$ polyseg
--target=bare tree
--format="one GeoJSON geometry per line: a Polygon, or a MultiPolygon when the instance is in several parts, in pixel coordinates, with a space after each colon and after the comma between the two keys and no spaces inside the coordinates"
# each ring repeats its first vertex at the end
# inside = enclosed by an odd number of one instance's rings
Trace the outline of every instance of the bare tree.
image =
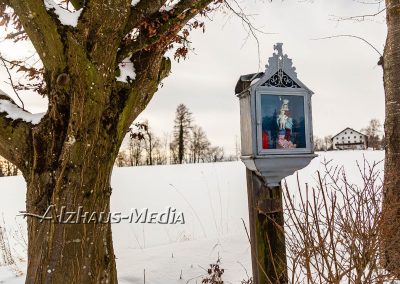
{"type": "Polygon", "coordinates": [[[317,151],[327,151],[332,149],[332,137],[331,135],[321,138],[316,136],[315,135],[313,140],[314,142],[314,150],[317,151]]]}
{"type": "Polygon", "coordinates": [[[220,162],[225,160],[225,153],[223,147],[215,146],[214,147],[210,147],[207,153],[207,157],[206,161],[209,162],[220,162]]]}
{"type": "Polygon", "coordinates": [[[313,139],[314,145],[314,150],[316,151],[320,151],[324,150],[324,140],[321,138],[316,136],[315,135],[313,139]]]}
{"type": "Polygon", "coordinates": [[[235,156],[237,161],[239,161],[241,154],[241,147],[239,139],[236,135],[235,137],[235,156]]]}
{"type": "Polygon", "coordinates": [[[197,163],[204,160],[209,149],[211,144],[208,139],[206,134],[201,127],[195,125],[195,126],[192,127],[192,134],[190,140],[190,161],[194,163],[197,163]]]}
{"type": "Polygon", "coordinates": [[[175,164],[176,163],[182,164],[185,159],[185,155],[189,154],[188,153],[189,143],[191,132],[193,118],[192,120],[192,114],[189,110],[184,104],[180,104],[177,108],[174,123],[173,139],[170,145],[171,151],[173,154],[175,164]]]}
{"type": "Polygon", "coordinates": [[[382,240],[383,252],[386,257],[386,264],[388,269],[395,275],[400,277],[400,232],[398,228],[400,227],[400,216],[398,212],[400,209],[400,192],[399,188],[400,180],[400,157],[399,153],[400,131],[400,67],[400,19],[399,14],[400,0],[385,0],[386,5],[385,10],[386,14],[387,34],[386,42],[383,55],[380,59],[378,64],[382,65],[383,71],[383,77],[385,93],[385,128],[384,132],[385,154],[384,203],[383,211],[384,219],[383,217],[385,231],[382,235],[382,240]]]}
{"type": "Polygon", "coordinates": [[[143,164],[143,158],[144,144],[144,140],[140,138],[134,137],[131,136],[129,141],[128,152],[128,162],[129,166],[138,166],[143,164]]]}
{"type": "Polygon", "coordinates": [[[128,166],[128,161],[127,156],[124,151],[120,151],[117,156],[115,163],[116,166],[119,167],[123,167],[128,166]]]}
{"type": "Polygon", "coordinates": [[[367,127],[362,129],[361,132],[362,132],[367,136],[368,142],[368,146],[373,148],[373,150],[377,149],[381,149],[382,141],[380,137],[380,136],[382,132],[382,126],[379,120],[377,119],[371,119],[367,127]]]}
{"type": "Polygon", "coordinates": [[[332,135],[327,135],[329,136],[325,136],[324,139],[324,150],[327,151],[332,150],[333,146],[332,137],[332,135]]]}
{"type": "Polygon", "coordinates": [[[160,147],[160,139],[157,137],[155,135],[150,129],[149,123],[147,120],[144,124],[145,126],[143,129],[143,136],[144,148],[146,152],[146,164],[149,165],[153,165],[154,163],[154,153],[158,147],[159,149],[160,147]]]}
{"type": "Polygon", "coordinates": [[[158,143],[156,143],[153,149],[153,159],[154,165],[166,165],[168,161],[167,153],[166,153],[164,148],[163,148],[159,138],[156,139],[158,139],[158,143]]]}

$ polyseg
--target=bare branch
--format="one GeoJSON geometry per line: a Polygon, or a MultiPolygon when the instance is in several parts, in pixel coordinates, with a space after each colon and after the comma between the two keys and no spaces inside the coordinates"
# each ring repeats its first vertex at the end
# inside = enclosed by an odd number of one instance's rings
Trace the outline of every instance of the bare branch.
{"type": "Polygon", "coordinates": [[[171,63],[169,59],[165,57],[162,57],[162,53],[157,54],[152,50],[147,51],[142,51],[134,56],[133,61],[136,72],[138,75],[131,85],[127,87],[125,85],[121,87],[121,90],[116,93],[117,97],[121,97],[121,91],[125,90],[127,98],[123,103],[124,106],[118,128],[123,130],[119,134],[123,138],[136,117],[141,113],[150,101],[155,92],[156,92],[161,81],[170,74],[171,67],[171,63]],[[135,105],[135,109],[131,107],[135,105]],[[140,89],[139,86],[143,86],[140,89]]]}
{"type": "Polygon", "coordinates": [[[260,46],[259,40],[256,33],[261,33],[265,34],[264,32],[255,27],[249,18],[240,6],[238,2],[236,0],[232,0],[236,5],[239,9],[237,10],[231,5],[226,1],[224,2],[228,9],[233,12],[233,14],[240,18],[242,21],[244,28],[248,28],[248,36],[252,36],[255,40],[257,45],[257,50],[259,61],[259,68],[261,67],[260,46]]]}
{"type": "Polygon", "coordinates": [[[380,245],[378,236],[382,233],[382,184],[379,180],[381,173],[378,166],[380,162],[370,163],[364,159],[363,167],[357,164],[362,180],[361,184],[352,184],[347,178],[343,167],[330,166],[326,160],[322,163],[325,168],[323,173],[318,172],[316,184],[309,194],[307,184],[305,196],[298,180],[298,191],[296,195],[301,197],[296,202],[293,191],[289,191],[286,184],[285,200],[287,223],[287,242],[291,267],[292,283],[387,283],[393,283],[394,278],[385,271],[382,261],[379,255],[380,245]]]}
{"type": "Polygon", "coordinates": [[[370,42],[363,38],[358,36],[345,34],[343,35],[337,35],[325,37],[319,38],[315,38],[311,40],[321,40],[337,38],[342,37],[346,37],[355,38],[360,40],[364,42],[370,46],[372,48],[381,56],[383,56],[381,52],[373,45],[370,42]]]}
{"type": "Polygon", "coordinates": [[[6,70],[8,74],[10,83],[13,90],[15,94],[18,98],[21,103],[23,111],[25,109],[24,104],[24,103],[20,97],[17,91],[13,82],[12,76],[4,58],[0,55],[0,60],[2,61],[3,65],[6,70]]]}
{"type": "Polygon", "coordinates": [[[387,8],[384,8],[375,13],[369,14],[361,15],[346,17],[339,17],[331,15],[333,16],[331,17],[335,17],[334,21],[345,21],[349,20],[358,21],[363,21],[367,18],[372,18],[377,16],[381,14],[387,10],[387,8]]]}
{"type": "Polygon", "coordinates": [[[137,4],[135,6],[131,7],[130,15],[128,19],[127,24],[125,28],[124,35],[130,33],[133,29],[138,27],[141,21],[145,18],[149,17],[154,14],[158,12],[163,5],[165,4],[166,0],[155,0],[153,1],[141,1],[137,4]]]}
{"type": "Polygon", "coordinates": [[[354,0],[353,1],[361,4],[374,5],[379,5],[385,1],[386,0],[373,0],[370,2],[366,1],[354,0]]]}
{"type": "Polygon", "coordinates": [[[58,32],[59,27],[56,21],[48,14],[43,1],[39,0],[27,0],[23,1],[15,0],[8,0],[9,4],[14,10],[16,14],[19,18],[23,26],[25,31],[28,35],[40,57],[46,69],[54,71],[55,70],[61,70],[65,68],[64,47],[60,34],[58,32]]]}
{"type": "Polygon", "coordinates": [[[161,47],[162,49],[166,47],[170,44],[172,39],[176,36],[187,23],[191,19],[198,14],[210,4],[214,0],[203,0],[199,1],[189,0],[183,0],[176,4],[170,12],[161,12],[157,13],[156,18],[150,20],[154,23],[160,23],[160,26],[156,27],[156,31],[154,35],[151,36],[146,32],[141,33],[136,40],[130,42],[121,47],[118,56],[118,61],[121,62],[122,60],[130,55],[143,49],[149,49],[151,46],[161,42],[163,43],[161,47]],[[163,17],[168,16],[166,22],[163,17]]]}
{"type": "Polygon", "coordinates": [[[23,30],[20,31],[8,34],[6,37],[6,39],[13,39],[15,43],[15,39],[22,35],[22,36],[26,36],[26,32],[23,30]]]}

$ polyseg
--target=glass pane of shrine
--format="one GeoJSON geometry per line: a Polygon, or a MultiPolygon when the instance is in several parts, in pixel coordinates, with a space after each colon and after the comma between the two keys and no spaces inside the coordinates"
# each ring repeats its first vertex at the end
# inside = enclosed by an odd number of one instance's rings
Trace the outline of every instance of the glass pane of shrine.
{"type": "Polygon", "coordinates": [[[262,149],[281,149],[286,150],[293,149],[306,148],[305,118],[304,101],[304,97],[295,95],[265,95],[261,95],[261,107],[262,129],[262,133],[261,137],[262,141],[262,149]]]}

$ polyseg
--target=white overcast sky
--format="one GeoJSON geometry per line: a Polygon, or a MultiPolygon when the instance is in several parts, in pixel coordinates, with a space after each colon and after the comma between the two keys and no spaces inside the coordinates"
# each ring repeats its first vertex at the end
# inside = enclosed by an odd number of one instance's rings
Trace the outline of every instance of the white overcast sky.
{"type": "MultiPolygon", "coordinates": [[[[226,153],[234,153],[236,137],[240,137],[238,100],[234,94],[234,87],[240,75],[261,71],[273,52],[273,45],[277,42],[284,42],[283,50],[292,58],[299,77],[315,94],[313,98],[313,114],[314,134],[318,136],[333,135],[348,126],[358,130],[366,126],[370,118],[378,118],[383,124],[384,116],[384,95],[381,67],[377,65],[379,54],[363,42],[353,38],[340,38],[321,40],[311,39],[343,34],[349,34],[365,38],[382,52],[386,36],[385,13],[361,22],[333,20],[334,16],[351,16],[375,13],[381,8],[377,5],[363,4],[353,0],[321,0],[309,1],[287,0],[283,1],[277,0],[270,1],[249,0],[238,2],[247,13],[252,15],[253,24],[268,34],[259,34],[261,69],[259,69],[259,60],[256,42],[251,38],[246,41],[247,32],[242,26],[240,19],[225,13],[217,13],[212,21],[206,21],[206,34],[199,31],[193,32],[191,37],[192,45],[195,50],[186,61],[173,62],[172,74],[164,82],[164,87],[157,92],[145,111],[139,116],[138,121],[148,120],[153,130],[160,136],[172,131],[175,109],[178,104],[185,103],[192,112],[196,123],[206,131],[212,144],[224,147],[226,153]]],[[[32,112],[46,111],[46,103],[36,95],[25,95],[24,100],[32,112]]],[[[6,75],[2,69],[0,88],[10,91],[4,82],[6,75]]],[[[7,55],[13,52],[9,45],[2,44],[2,52],[7,55]]]]}

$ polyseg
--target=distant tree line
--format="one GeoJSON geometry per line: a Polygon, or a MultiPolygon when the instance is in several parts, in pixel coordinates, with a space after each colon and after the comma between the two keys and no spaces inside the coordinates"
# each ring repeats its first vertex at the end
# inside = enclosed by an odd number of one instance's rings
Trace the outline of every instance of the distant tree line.
{"type": "MultiPolygon", "coordinates": [[[[367,136],[367,147],[376,150],[383,150],[385,147],[385,139],[382,129],[382,125],[379,120],[374,118],[370,120],[368,125],[359,131],[367,136]]],[[[328,151],[333,150],[332,135],[321,138],[314,135],[314,151],[328,151]]]]}
{"type": "Polygon", "coordinates": [[[329,151],[333,149],[332,136],[333,135],[329,135],[322,138],[315,136],[314,137],[314,150],[317,151],[329,151]]]}
{"type": "Polygon", "coordinates": [[[236,155],[226,157],[223,147],[212,145],[203,129],[194,123],[193,115],[188,108],[183,104],[179,104],[176,110],[172,135],[165,134],[161,139],[152,131],[148,121],[141,123],[137,123],[130,129],[128,144],[127,148],[121,150],[116,160],[116,165],[120,167],[127,166],[157,165],[174,164],[213,162],[239,160],[236,155]]]}

